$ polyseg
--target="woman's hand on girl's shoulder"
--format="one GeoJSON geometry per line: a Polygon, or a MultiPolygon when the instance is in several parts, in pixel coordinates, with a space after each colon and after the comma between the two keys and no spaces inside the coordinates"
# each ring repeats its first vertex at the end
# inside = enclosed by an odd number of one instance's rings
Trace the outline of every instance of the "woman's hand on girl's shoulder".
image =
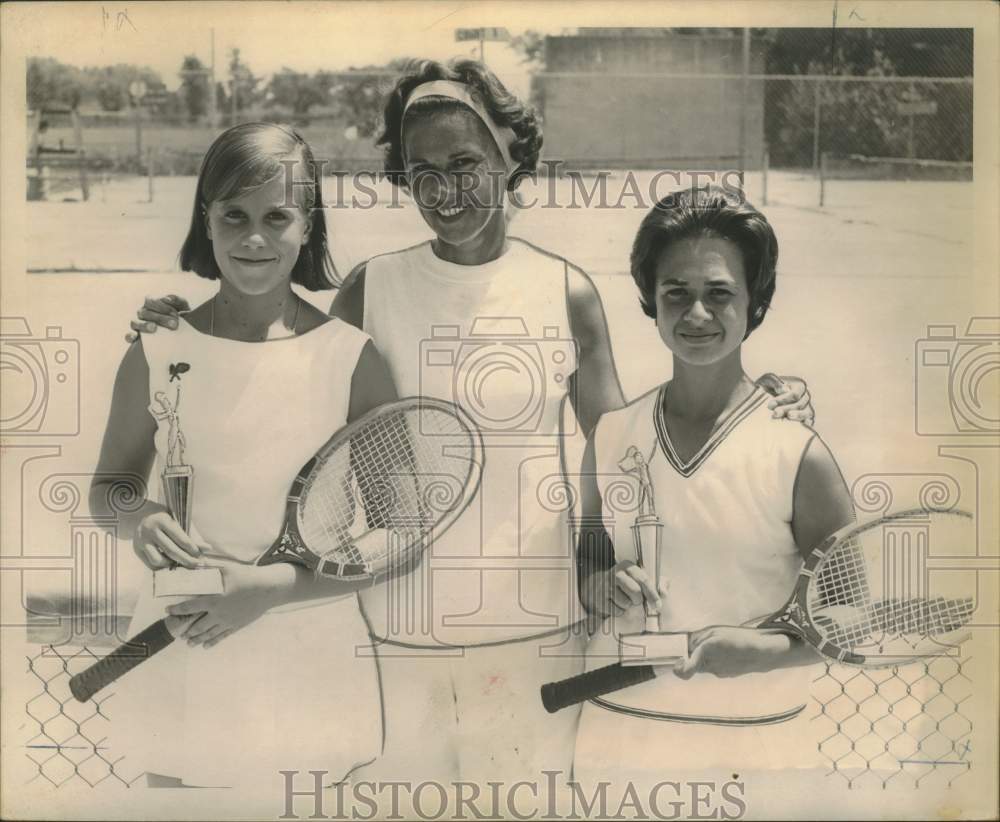
{"type": "Polygon", "coordinates": [[[812,405],[811,398],[806,382],[799,377],[791,376],[778,377],[772,374],[766,374],[757,382],[772,395],[772,399],[768,401],[768,408],[772,410],[773,418],[786,418],[791,420],[800,421],[810,426],[815,423],[815,410],[812,405]]]}
{"type": "Polygon", "coordinates": [[[160,298],[146,297],[142,307],[137,312],[137,319],[130,321],[131,332],[125,335],[126,341],[131,342],[135,341],[141,333],[155,333],[158,327],[174,330],[178,327],[179,314],[190,310],[190,306],[184,298],[171,294],[160,298]]]}

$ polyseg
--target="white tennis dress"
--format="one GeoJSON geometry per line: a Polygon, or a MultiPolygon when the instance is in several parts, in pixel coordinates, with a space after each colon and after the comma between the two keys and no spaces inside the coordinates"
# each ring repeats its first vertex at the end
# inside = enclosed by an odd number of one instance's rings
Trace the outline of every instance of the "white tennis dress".
{"type": "MultiPolygon", "coordinates": [[[[176,642],[118,682],[106,712],[113,718],[113,749],[126,755],[128,770],[180,777],[191,785],[269,787],[279,797],[285,783],[278,770],[326,770],[331,783],[377,755],[381,742],[377,675],[372,659],[357,657],[354,648],[367,644],[367,633],[354,596],[289,605],[273,611],[209,649],[176,642]]],[[[155,438],[158,460],[149,484],[158,486],[162,463],[180,428],[184,460],[194,468],[193,529],[214,548],[207,562],[252,564],[273,542],[282,523],[288,486],[304,463],[347,419],[352,375],[368,336],[336,319],[297,337],[251,344],[205,335],[183,321],[176,332],[141,337],[149,369],[150,410],[162,415],[164,396],[177,415],[174,433],[165,418],[159,419],[155,438]]],[[[174,599],[153,596],[151,572],[146,578],[130,628],[130,636],[159,618],[174,599]]]]}
{"type": "Polygon", "coordinates": [[[385,357],[401,396],[422,394],[459,403],[484,432],[485,464],[480,492],[459,519],[430,549],[418,571],[401,581],[364,591],[360,602],[377,641],[388,732],[385,755],[376,766],[378,778],[454,775],[474,780],[536,777],[543,766],[569,773],[576,718],[571,710],[554,720],[544,713],[538,695],[539,684],[580,671],[583,635],[570,636],[568,629],[580,620],[574,551],[569,535],[568,502],[560,459],[562,411],[577,360],[567,309],[567,261],[512,237],[503,256],[484,264],[466,267],[439,259],[428,242],[367,261],[364,290],[364,327],[385,357]]]}
{"type": "MultiPolygon", "coordinates": [[[[759,387],[724,419],[701,449],[685,463],[674,450],[662,415],[664,387],[659,387],[620,410],[602,416],[593,438],[605,528],[614,541],[616,560],[636,558],[631,526],[637,513],[638,487],[634,474],[625,474],[618,465],[631,445],[639,449],[647,461],[656,511],[663,524],[659,574],[667,585],[660,618],[660,631],[692,632],[711,625],[740,625],[768,615],[785,604],[802,562],[791,529],[795,480],[801,460],[815,432],[800,423],[773,419],[767,406],[768,394],[759,387]]],[[[576,748],[575,773],[580,779],[666,779],[673,770],[716,767],[734,769],[807,766],[812,763],[808,742],[808,723],[802,718],[812,666],[721,678],[703,672],[685,681],[668,672],[652,681],[607,695],[584,706],[576,748]]],[[[596,632],[588,650],[588,669],[617,662],[617,635],[643,631],[643,609],[637,606],[596,632]]]]}

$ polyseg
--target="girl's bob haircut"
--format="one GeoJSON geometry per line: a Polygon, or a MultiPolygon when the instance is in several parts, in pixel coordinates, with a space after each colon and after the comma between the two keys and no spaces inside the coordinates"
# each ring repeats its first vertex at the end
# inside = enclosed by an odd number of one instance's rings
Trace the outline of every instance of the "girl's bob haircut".
{"type": "Polygon", "coordinates": [[[256,122],[238,125],[226,130],[214,142],[203,159],[198,179],[190,227],[180,253],[180,268],[213,280],[220,277],[206,225],[207,206],[216,201],[232,199],[267,183],[282,174],[291,174],[296,164],[302,163],[309,174],[309,180],[296,180],[285,189],[302,197],[311,222],[309,241],[302,247],[291,273],[291,281],[313,291],[329,289],[337,282],[335,268],[329,252],[321,188],[322,166],[316,163],[309,145],[294,129],[280,124],[256,122]]]}
{"type": "Polygon", "coordinates": [[[631,254],[631,274],[639,290],[641,307],[647,316],[656,319],[656,265],[662,254],[672,245],[682,240],[699,236],[713,236],[732,241],[741,251],[749,294],[747,336],[762,323],[774,293],[778,252],[778,244],[774,231],[765,216],[744,199],[741,192],[712,185],[674,192],[661,199],[644,218],[635,238],[631,254]]]}
{"type": "MultiPolygon", "coordinates": [[[[517,138],[509,147],[511,158],[518,164],[507,183],[508,190],[513,191],[524,177],[534,174],[542,144],[542,128],[535,111],[509,92],[492,71],[484,63],[471,59],[455,59],[446,64],[428,60],[410,62],[387,96],[383,113],[383,131],[375,142],[384,149],[386,177],[394,184],[406,189],[408,182],[403,154],[402,131],[404,108],[411,92],[424,83],[439,80],[455,81],[467,86],[497,124],[511,128],[517,138]]],[[[467,110],[464,104],[451,98],[431,96],[417,101],[406,112],[407,119],[459,110],[467,110]]]]}

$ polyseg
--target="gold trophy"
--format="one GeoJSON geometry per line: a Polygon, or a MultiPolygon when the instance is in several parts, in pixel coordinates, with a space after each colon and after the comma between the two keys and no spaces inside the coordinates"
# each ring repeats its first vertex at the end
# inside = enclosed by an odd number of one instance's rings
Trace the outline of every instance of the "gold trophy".
{"type": "MultiPolygon", "coordinates": [[[[634,542],[637,565],[647,571],[653,585],[659,587],[661,575],[660,563],[663,525],[655,510],[652,485],[647,462],[637,447],[630,446],[618,466],[624,473],[636,475],[638,483],[638,512],[631,528],[634,542]]],[[[687,656],[687,632],[664,632],[660,630],[660,617],[653,604],[645,599],[645,623],[642,633],[622,635],[619,639],[619,657],[622,665],[659,664],[668,664],[687,656]]]]}
{"type": "MultiPolygon", "coordinates": [[[[168,423],[166,462],[161,473],[161,485],[165,504],[171,515],[191,538],[197,542],[197,538],[192,531],[192,513],[194,494],[194,467],[184,462],[185,438],[180,426],[178,411],[180,403],[180,385],[178,384],[174,402],[162,391],[156,392],[150,410],[156,419],[168,423]]],[[[176,566],[154,571],[154,596],[198,595],[222,592],[222,578],[220,569],[212,567],[190,569],[176,566]]],[[[171,381],[190,369],[186,363],[171,365],[171,381]]]]}

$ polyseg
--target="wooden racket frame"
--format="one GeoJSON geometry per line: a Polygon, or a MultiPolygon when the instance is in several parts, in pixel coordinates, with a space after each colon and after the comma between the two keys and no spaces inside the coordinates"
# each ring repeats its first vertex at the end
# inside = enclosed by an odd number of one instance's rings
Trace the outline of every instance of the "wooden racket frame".
{"type": "Polygon", "coordinates": [[[436,409],[455,417],[467,432],[471,446],[468,480],[463,484],[463,490],[421,541],[428,542],[444,533],[454,522],[478,492],[485,462],[485,453],[481,432],[466,412],[454,403],[434,398],[415,396],[400,399],[377,407],[335,433],[300,470],[291,485],[286,501],[284,527],[277,539],[257,560],[256,565],[264,566],[280,562],[289,562],[313,570],[318,576],[348,580],[355,580],[374,576],[371,564],[342,563],[317,554],[307,546],[300,531],[301,503],[307,495],[312,476],[325,464],[330,455],[351,439],[357,431],[371,424],[373,420],[414,409],[436,409]]]}
{"type": "MultiPolygon", "coordinates": [[[[865,523],[852,522],[828,537],[808,554],[804,561],[789,599],[780,610],[769,616],[752,620],[746,625],[762,630],[793,635],[802,639],[823,656],[844,664],[867,668],[896,667],[930,655],[926,654],[880,657],[862,655],[840,647],[824,638],[814,624],[808,609],[809,585],[833,549],[844,540],[898,520],[909,520],[934,514],[957,516],[973,520],[973,515],[961,509],[920,507],[877,517],[865,523]]],[[[541,698],[544,706],[550,714],[581,701],[590,700],[607,708],[614,704],[610,701],[601,699],[602,695],[655,679],[657,675],[655,665],[623,665],[618,662],[562,680],[541,685],[541,698]]],[[[942,642],[940,648],[943,653],[957,646],[942,642]]],[[[621,712],[628,713],[633,709],[621,707],[621,712]]]]}
{"type": "MultiPolygon", "coordinates": [[[[455,417],[467,431],[472,445],[468,479],[459,495],[421,540],[422,547],[446,531],[474,497],[480,486],[485,457],[481,433],[466,413],[453,403],[426,397],[408,397],[377,407],[336,432],[300,470],[291,485],[287,498],[285,527],[272,546],[259,557],[256,564],[261,566],[281,562],[293,563],[316,571],[319,575],[346,580],[373,577],[371,566],[337,563],[320,556],[306,546],[299,530],[299,508],[310,478],[331,453],[361,428],[380,416],[398,413],[417,407],[438,409],[455,417]]],[[[172,643],[175,638],[168,628],[166,618],[162,618],[122,644],[114,651],[70,679],[70,690],[76,700],[86,702],[102,689],[172,643]]]]}
{"type": "Polygon", "coordinates": [[[933,514],[942,514],[973,519],[972,513],[959,509],[916,508],[890,514],[859,524],[855,522],[844,527],[828,537],[807,556],[796,580],[792,595],[783,608],[756,625],[757,629],[789,633],[805,641],[822,655],[839,663],[867,668],[892,667],[912,658],[921,658],[919,654],[911,657],[887,656],[883,662],[877,657],[863,655],[841,647],[827,639],[815,626],[808,605],[810,582],[822,568],[833,549],[845,540],[898,520],[908,520],[933,514]]]}

